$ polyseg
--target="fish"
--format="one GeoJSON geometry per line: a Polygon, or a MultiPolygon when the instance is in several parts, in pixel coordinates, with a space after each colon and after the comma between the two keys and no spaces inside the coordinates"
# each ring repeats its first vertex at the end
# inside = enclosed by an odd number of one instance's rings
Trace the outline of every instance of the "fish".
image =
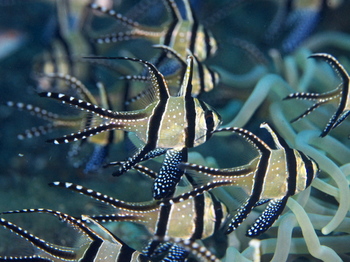
{"type": "Polygon", "coordinates": [[[106,228],[92,219],[82,216],[82,218],[78,219],[67,214],[53,210],[40,208],[38,209],[27,209],[3,212],[1,214],[27,213],[46,213],[57,217],[62,221],[70,225],[76,230],[86,237],[88,241],[82,245],[76,248],[66,247],[53,244],[41,239],[25,230],[13,223],[3,218],[0,218],[0,224],[5,228],[10,230],[19,236],[30,242],[36,249],[36,254],[28,256],[12,256],[0,257],[0,261],[38,261],[42,262],[65,261],[99,261],[104,260],[108,257],[109,261],[151,262],[152,260],[140,252],[130,247],[106,228]],[[86,225],[83,220],[87,221],[97,226],[103,233],[107,237],[104,237],[86,225]]]}
{"type": "MultiPolygon", "coordinates": [[[[170,261],[179,262],[184,261],[182,257],[190,254],[199,259],[210,262],[219,262],[215,255],[200,244],[191,242],[178,238],[165,237],[155,239],[164,244],[176,246],[178,248],[173,248],[174,254],[168,253],[163,254],[163,258],[161,260],[153,254],[149,256],[132,248],[96,220],[88,216],[82,214],[80,218],[77,218],[62,212],[43,208],[36,209],[26,209],[2,212],[2,215],[10,214],[29,213],[45,213],[56,217],[68,224],[81,233],[88,240],[78,247],[65,247],[53,244],[39,238],[13,223],[3,218],[0,218],[0,225],[30,242],[37,250],[36,254],[25,256],[0,256],[0,261],[38,261],[42,262],[65,261],[89,261],[93,262],[98,261],[149,262],[159,261],[163,262],[170,261]],[[94,225],[97,230],[94,230],[86,224],[94,225]]],[[[164,253],[162,249],[158,249],[157,253],[164,253]]]]}
{"type": "MultiPolygon", "coordinates": [[[[76,129],[87,128],[96,121],[101,122],[99,118],[95,119],[91,114],[65,115],[57,114],[31,104],[26,104],[21,102],[7,101],[4,105],[15,108],[19,110],[26,111],[35,116],[48,122],[47,124],[28,129],[16,136],[21,140],[41,136],[59,129],[76,129]]],[[[106,164],[109,152],[109,147],[113,144],[123,140],[123,133],[119,131],[112,131],[88,139],[89,143],[93,144],[94,149],[86,164],[84,171],[85,173],[94,172],[102,169],[102,165],[106,164]]],[[[45,74],[41,74],[38,78],[41,83],[48,80],[58,81],[64,81],[68,87],[69,92],[73,92],[83,99],[90,103],[97,104],[97,100],[82,82],[75,77],[67,74],[59,73],[49,73],[45,74]]],[[[83,165],[83,161],[79,160],[79,156],[86,141],[82,140],[79,143],[74,145],[68,153],[68,156],[76,167],[83,165]]],[[[111,104],[108,99],[108,95],[103,84],[99,82],[96,84],[99,90],[101,103],[105,108],[112,109],[111,104]]]]}
{"type": "Polygon", "coordinates": [[[182,0],[185,10],[182,15],[177,4],[174,0],[164,0],[162,1],[171,17],[169,22],[165,25],[157,26],[145,26],[122,15],[114,10],[102,7],[94,3],[89,4],[89,8],[107,15],[118,21],[123,25],[130,28],[130,31],[116,33],[99,37],[94,40],[98,43],[108,43],[129,40],[135,38],[146,38],[156,44],[164,45],[177,51],[182,57],[186,57],[188,49],[201,60],[207,59],[215,54],[217,50],[217,44],[215,39],[208,30],[205,29],[197,20],[190,3],[188,0],[182,0]]]}
{"type": "MultiPolygon", "coordinates": [[[[175,197],[162,200],[155,200],[140,202],[125,202],[83,186],[72,183],[56,181],[48,184],[49,186],[63,188],[83,194],[112,207],[115,213],[104,215],[95,215],[89,216],[93,219],[100,222],[127,221],[131,221],[145,225],[148,230],[158,238],[162,238],[166,236],[174,238],[188,239],[192,241],[199,239],[205,239],[221,228],[226,219],[227,213],[227,208],[212,194],[208,192],[199,195],[196,190],[192,190],[179,194],[175,197]]],[[[139,165],[135,168],[145,169],[145,167],[139,165]]],[[[175,192],[183,191],[185,189],[179,189],[175,192]]]]}
{"type": "MultiPolygon", "coordinates": [[[[193,57],[188,55],[186,73],[182,82],[178,96],[170,96],[168,86],[163,76],[152,63],[138,59],[126,57],[109,57],[108,59],[128,60],[140,63],[146,66],[152,80],[153,92],[152,97],[155,99],[147,105],[144,109],[128,111],[113,111],[71,96],[66,95],[62,93],[46,92],[39,93],[40,97],[45,97],[57,100],[88,112],[103,119],[104,123],[59,138],[48,140],[49,143],[60,144],[76,141],[97,135],[103,132],[114,130],[122,130],[134,133],[136,136],[144,145],[140,146],[139,151],[125,161],[114,174],[118,176],[128,171],[136,164],[147,159],[166,154],[166,158],[157,178],[154,183],[153,196],[157,200],[172,195],[178,182],[183,174],[183,171],[177,168],[177,164],[187,159],[187,149],[200,145],[210,139],[212,133],[221,123],[221,118],[217,111],[204,102],[191,96],[192,85],[193,65],[193,57]]],[[[106,59],[106,57],[100,57],[97,59],[106,59]]]]}
{"type": "MultiPolygon", "coordinates": [[[[183,14],[182,14],[176,2],[172,0],[163,0],[167,10],[171,17],[169,22],[160,26],[160,31],[158,26],[144,26],[121,14],[113,10],[102,7],[94,3],[90,4],[90,8],[103,13],[117,20],[127,27],[131,28],[130,31],[123,32],[119,32],[94,39],[98,43],[107,43],[123,41],[138,38],[145,38],[149,40],[156,46],[161,48],[161,54],[154,59],[153,63],[165,76],[168,82],[174,81],[175,86],[184,75],[186,68],[186,59],[187,55],[192,55],[195,59],[193,80],[201,85],[195,85],[191,92],[195,96],[199,96],[201,93],[211,91],[219,82],[219,74],[210,69],[203,61],[215,55],[217,48],[217,42],[210,32],[199,23],[194,13],[191,3],[187,0],[181,0],[184,7],[183,14]],[[169,62],[168,55],[170,49],[172,54],[176,53],[175,58],[178,63],[175,67],[169,62]]],[[[139,79],[141,76],[127,76],[132,79],[139,79]]]]}
{"type": "MultiPolygon", "coordinates": [[[[220,77],[219,73],[213,70],[202,62],[198,57],[189,50],[186,51],[191,54],[190,55],[194,57],[194,67],[193,69],[194,73],[192,83],[193,81],[192,94],[193,96],[198,97],[202,94],[210,91],[214,89],[214,87],[218,85],[220,81],[220,77]]],[[[153,47],[161,49],[171,54],[174,58],[180,64],[182,68],[186,68],[186,62],[184,58],[175,50],[165,45],[154,45],[153,47]]],[[[176,72],[166,76],[166,80],[169,81],[177,82],[177,76],[176,72]]]]}
{"type": "Polygon", "coordinates": [[[259,126],[266,129],[272,138],[276,149],[271,148],[261,139],[246,129],[235,127],[220,128],[214,131],[214,133],[223,132],[231,132],[240,135],[248,142],[255,147],[259,155],[251,160],[248,164],[236,167],[228,168],[213,168],[186,162],[179,165],[178,167],[187,171],[202,173],[204,175],[196,178],[195,174],[190,173],[194,180],[197,180],[197,186],[198,190],[209,190],[221,186],[237,186],[242,188],[247,193],[248,198],[238,210],[236,214],[231,221],[226,232],[228,234],[235,230],[247,217],[255,207],[263,204],[268,203],[265,209],[252,226],[247,230],[247,237],[255,237],[260,235],[270,228],[283,211],[289,197],[299,193],[308,187],[319,172],[318,164],[310,157],[298,150],[291,148],[283,138],[267,123],[263,123],[259,126]]]}
{"type": "Polygon", "coordinates": [[[299,99],[315,101],[315,103],[310,107],[301,115],[291,120],[292,123],[297,121],[311,113],[314,110],[320,106],[337,100],[338,105],[337,109],[328,122],[326,126],[321,133],[319,137],[324,137],[329,134],[330,131],[338,126],[346,119],[350,112],[349,91],[349,75],[343,66],[339,62],[336,58],[329,54],[325,53],[316,53],[309,56],[310,58],[321,59],[325,61],[332,66],[342,81],[341,84],[331,91],[319,94],[320,93],[307,93],[303,92],[299,93],[293,93],[284,98],[284,100],[295,99],[299,99]]]}

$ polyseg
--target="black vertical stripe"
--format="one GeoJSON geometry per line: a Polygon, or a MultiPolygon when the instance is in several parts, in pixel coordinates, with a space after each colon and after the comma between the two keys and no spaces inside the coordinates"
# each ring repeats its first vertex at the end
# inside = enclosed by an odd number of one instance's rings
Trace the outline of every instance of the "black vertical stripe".
{"type": "Polygon", "coordinates": [[[194,21],[194,22],[192,26],[191,33],[190,45],[189,47],[190,51],[194,54],[196,53],[195,47],[197,39],[198,27],[198,23],[195,18],[194,21]]]}
{"type": "Polygon", "coordinates": [[[207,129],[206,136],[206,142],[211,137],[212,133],[214,130],[214,125],[215,125],[213,117],[213,111],[209,109],[205,102],[198,100],[202,108],[205,113],[206,129],[207,129]]]}
{"type": "MultiPolygon", "coordinates": [[[[172,47],[170,44],[172,40],[173,37],[176,37],[177,32],[174,32],[175,29],[179,23],[179,18],[178,18],[171,2],[172,1],[167,0],[165,1],[168,6],[169,9],[172,17],[172,20],[168,27],[168,29],[164,37],[163,43],[162,44],[166,46],[172,47]]],[[[154,64],[157,66],[158,66],[163,62],[167,55],[167,53],[164,49],[163,51],[154,64]]],[[[176,3],[173,4],[176,5],[176,3]]]]}
{"type": "Polygon", "coordinates": [[[203,231],[204,227],[205,203],[205,198],[203,194],[197,196],[193,199],[194,203],[195,211],[194,224],[195,226],[194,231],[191,237],[191,239],[202,239],[203,231]]]}
{"type": "MultiPolygon", "coordinates": [[[[166,34],[165,35],[164,40],[162,44],[170,47],[170,43],[174,33],[174,30],[179,22],[179,18],[176,15],[176,13],[173,7],[171,2],[168,0],[166,0],[167,5],[171,12],[172,17],[172,21],[168,27],[168,30],[166,34]]],[[[176,5],[175,2],[174,4],[176,5]]]]}
{"type": "Polygon", "coordinates": [[[103,243],[103,240],[99,239],[94,241],[93,241],[89,246],[87,250],[85,251],[84,255],[80,261],[81,262],[93,262],[97,256],[98,253],[100,248],[103,243]]]}
{"type": "Polygon", "coordinates": [[[254,176],[254,182],[252,191],[248,203],[247,208],[247,210],[249,206],[250,211],[259,200],[261,195],[266,174],[267,174],[268,165],[270,164],[271,158],[271,151],[265,149],[262,153],[259,163],[257,167],[257,170],[254,176]]]}
{"type": "Polygon", "coordinates": [[[205,79],[203,65],[198,59],[195,55],[194,57],[196,61],[198,72],[198,77],[200,81],[200,89],[199,94],[203,93],[204,91],[205,93],[205,79]]]}
{"type": "Polygon", "coordinates": [[[158,132],[161,126],[161,122],[164,116],[164,115],[168,101],[166,98],[163,102],[161,99],[155,108],[153,113],[149,120],[148,134],[147,145],[152,149],[156,148],[158,140],[158,132]]]}
{"type": "Polygon", "coordinates": [[[187,127],[185,131],[185,147],[190,148],[194,146],[195,134],[196,120],[196,116],[195,103],[194,98],[190,97],[191,98],[185,99],[185,107],[186,113],[187,127]]]}
{"type": "Polygon", "coordinates": [[[290,195],[294,195],[296,190],[296,183],[298,174],[297,171],[297,161],[294,150],[288,147],[289,148],[285,148],[286,159],[287,165],[287,172],[288,176],[286,180],[287,184],[288,182],[286,196],[290,195]]]}
{"type": "Polygon", "coordinates": [[[215,221],[214,232],[220,229],[222,220],[223,220],[223,209],[222,211],[223,206],[221,205],[223,205],[212,193],[208,192],[210,195],[213,205],[214,212],[215,216],[215,221]]]}
{"type": "Polygon", "coordinates": [[[157,225],[155,235],[161,237],[165,236],[166,234],[169,221],[170,217],[170,213],[173,206],[174,205],[165,205],[160,207],[159,216],[157,223],[157,225]]]}
{"type": "Polygon", "coordinates": [[[245,205],[241,207],[238,213],[235,218],[230,225],[230,227],[227,232],[229,233],[230,232],[238,227],[241,222],[245,219],[259,201],[262,193],[263,186],[267,172],[268,165],[271,157],[271,151],[265,148],[262,152],[256,172],[254,176],[253,186],[251,194],[248,200],[245,204],[245,205]]]}
{"type": "Polygon", "coordinates": [[[287,196],[294,195],[296,190],[297,170],[297,159],[295,153],[295,152],[287,143],[278,133],[272,126],[269,126],[272,131],[276,136],[278,140],[279,143],[284,150],[286,156],[287,172],[286,182],[287,184],[287,191],[285,195],[287,196]]]}
{"type": "Polygon", "coordinates": [[[305,188],[307,188],[311,183],[317,170],[314,170],[312,162],[312,160],[307,156],[303,153],[299,151],[300,154],[304,163],[304,164],[306,171],[306,181],[305,188]]]}
{"type": "Polygon", "coordinates": [[[117,262],[126,262],[131,261],[133,253],[135,252],[135,250],[131,248],[127,245],[122,245],[122,246],[118,255],[118,257],[117,262]]]}
{"type": "Polygon", "coordinates": [[[198,28],[199,26],[198,21],[195,15],[194,11],[190,2],[189,0],[188,2],[189,6],[190,6],[192,18],[193,18],[193,23],[191,31],[191,35],[190,44],[189,48],[192,53],[195,54],[196,52],[195,47],[197,39],[198,28]]]}
{"type": "MultiPolygon", "coordinates": [[[[212,84],[214,86],[212,87],[213,89],[216,85],[217,80],[216,77],[216,73],[208,67],[207,68],[207,69],[210,75],[212,84]]],[[[209,89],[208,91],[210,91],[209,89]]]]}
{"type": "Polygon", "coordinates": [[[207,30],[204,27],[203,30],[205,37],[206,54],[206,58],[210,57],[211,55],[212,46],[210,44],[210,39],[211,37],[207,30]]]}

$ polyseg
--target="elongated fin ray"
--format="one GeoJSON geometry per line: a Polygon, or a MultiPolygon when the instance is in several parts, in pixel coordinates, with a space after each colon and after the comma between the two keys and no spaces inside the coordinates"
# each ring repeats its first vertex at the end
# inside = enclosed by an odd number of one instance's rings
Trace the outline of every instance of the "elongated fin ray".
{"type": "MultiPolygon", "coordinates": [[[[327,135],[334,126],[343,112],[344,112],[347,102],[349,99],[348,97],[350,92],[349,87],[350,82],[348,73],[346,71],[342,65],[340,64],[336,58],[328,54],[322,53],[318,53],[310,56],[310,57],[315,58],[320,58],[324,60],[331,65],[333,69],[337,72],[342,81],[342,88],[340,102],[337,111],[335,112],[323,131],[322,132],[320,136],[323,137],[327,135]]],[[[341,122],[345,119],[346,118],[344,118],[341,122]]]]}
{"type": "Polygon", "coordinates": [[[324,60],[332,66],[337,73],[343,82],[347,87],[349,84],[349,76],[347,72],[344,68],[339,62],[336,58],[329,54],[323,53],[316,53],[311,55],[310,54],[309,58],[319,58],[324,60]]]}
{"type": "Polygon", "coordinates": [[[341,114],[341,115],[334,124],[333,127],[333,129],[337,127],[339,125],[347,118],[350,113],[350,111],[348,110],[344,112],[341,114]]]}
{"type": "Polygon", "coordinates": [[[284,98],[283,99],[283,100],[296,99],[314,100],[316,100],[320,98],[320,94],[316,93],[297,92],[298,93],[294,93],[290,94],[284,98]]]}
{"type": "Polygon", "coordinates": [[[121,60],[127,60],[144,64],[148,69],[151,76],[151,80],[156,92],[157,98],[161,101],[166,101],[169,97],[169,89],[164,77],[158,69],[151,63],[147,61],[139,59],[127,57],[86,57],[84,58],[91,59],[100,59],[121,60]]]}
{"type": "Polygon", "coordinates": [[[129,213],[120,213],[116,214],[98,215],[94,215],[88,216],[91,218],[96,221],[101,222],[126,222],[124,221],[131,222],[135,222],[146,221],[147,223],[147,219],[141,214],[139,215],[133,215],[129,213]]]}
{"type": "Polygon", "coordinates": [[[316,103],[314,104],[310,107],[303,113],[297,117],[292,119],[290,122],[293,123],[301,119],[302,118],[303,118],[309,114],[321,105],[324,103],[316,103]]]}
{"type": "Polygon", "coordinates": [[[231,185],[231,181],[215,181],[199,187],[197,187],[190,191],[179,195],[179,196],[174,197],[161,200],[156,201],[160,206],[171,205],[175,203],[179,203],[198,196],[212,189],[223,186],[227,186],[231,185]]]}
{"type": "Polygon", "coordinates": [[[133,168],[139,172],[153,179],[156,179],[157,177],[157,173],[151,169],[142,165],[138,164],[133,167],[133,168]]]}
{"type": "Polygon", "coordinates": [[[67,189],[71,190],[90,197],[94,199],[102,202],[112,206],[112,207],[122,209],[127,211],[131,211],[148,212],[154,210],[158,208],[158,206],[155,201],[150,201],[146,203],[139,204],[135,204],[122,201],[101,193],[77,184],[60,182],[52,182],[54,183],[49,183],[49,186],[66,188],[67,189]]]}
{"type": "Polygon", "coordinates": [[[247,168],[240,167],[236,168],[226,168],[228,169],[214,168],[200,165],[189,163],[184,163],[184,162],[179,164],[179,168],[188,170],[192,170],[201,173],[212,176],[231,176],[233,177],[246,176],[254,170],[247,168]]]}
{"type": "Polygon", "coordinates": [[[35,246],[35,247],[44,251],[56,257],[64,257],[68,260],[71,259],[71,260],[76,258],[76,255],[74,251],[70,250],[62,250],[57,247],[56,247],[37,237],[27,231],[16,225],[8,221],[3,218],[0,218],[0,224],[7,229],[11,230],[13,232],[19,236],[25,239],[35,246]]]}
{"type": "Polygon", "coordinates": [[[271,149],[267,144],[254,134],[247,130],[242,128],[234,127],[227,127],[225,128],[220,128],[216,130],[213,131],[213,133],[221,132],[226,131],[232,132],[236,133],[240,135],[244,138],[256,148],[261,152],[267,151],[271,151],[271,149]]]}
{"type": "Polygon", "coordinates": [[[102,36],[96,37],[98,38],[93,39],[93,41],[99,44],[105,44],[114,43],[131,40],[132,39],[136,39],[142,37],[151,37],[158,38],[162,36],[164,34],[161,32],[154,32],[142,31],[136,30],[138,31],[130,31],[107,34],[102,36]]]}
{"type": "Polygon", "coordinates": [[[341,123],[345,119],[347,114],[343,112],[348,110],[349,98],[349,86],[350,82],[348,74],[344,68],[338,61],[336,58],[329,54],[323,53],[316,53],[308,57],[312,58],[316,58],[325,60],[336,72],[340,78],[342,82],[338,87],[331,91],[326,93],[321,94],[307,93],[296,93],[288,95],[285,99],[293,99],[291,98],[302,99],[317,100],[316,103],[306,110],[307,111],[290,122],[294,122],[304,117],[310,113],[315,109],[321,105],[333,100],[339,99],[338,107],[336,111],[332,116],[323,130],[320,135],[320,137],[324,137],[333,129],[341,123]]]}
{"type": "Polygon", "coordinates": [[[93,241],[97,240],[101,240],[101,239],[97,234],[84,224],[81,220],[62,212],[49,209],[41,208],[37,208],[39,209],[26,209],[2,212],[2,214],[6,214],[27,213],[45,213],[50,214],[57,217],[61,220],[69,224],[75,228],[76,229],[83,233],[87,236],[93,241]]]}
{"type": "Polygon", "coordinates": [[[92,3],[88,6],[92,9],[98,11],[111,17],[117,20],[123,24],[123,25],[131,27],[135,27],[135,28],[139,27],[139,23],[132,20],[118,13],[114,10],[105,8],[94,3],[92,3]]]}
{"type": "Polygon", "coordinates": [[[53,121],[60,117],[59,116],[59,115],[48,111],[39,107],[31,105],[32,104],[27,104],[20,102],[7,101],[5,104],[6,106],[15,108],[19,110],[24,110],[29,112],[35,116],[44,120],[51,121],[53,121]]]}
{"type": "Polygon", "coordinates": [[[54,125],[50,123],[49,124],[41,126],[35,127],[33,127],[24,131],[23,133],[17,135],[17,138],[21,140],[28,138],[28,139],[34,137],[38,137],[42,135],[46,134],[52,131],[54,127],[54,125]]]}
{"type": "Polygon", "coordinates": [[[43,258],[39,256],[35,255],[31,256],[19,256],[13,257],[15,256],[10,256],[0,257],[0,262],[10,261],[29,262],[52,262],[52,260],[50,259],[43,258]]]}
{"type": "Polygon", "coordinates": [[[181,86],[179,93],[180,96],[184,96],[186,100],[187,99],[190,99],[192,96],[192,87],[193,69],[193,60],[194,60],[193,56],[188,56],[187,59],[187,65],[186,70],[181,86]]]}
{"type": "Polygon", "coordinates": [[[101,117],[119,119],[126,119],[130,118],[130,116],[118,113],[119,112],[114,112],[111,110],[100,107],[96,105],[77,98],[60,93],[48,92],[41,92],[38,96],[45,97],[46,97],[61,101],[62,103],[66,103],[76,107],[77,108],[90,112],[94,113],[100,116],[101,117]]]}
{"type": "Polygon", "coordinates": [[[321,94],[313,93],[293,93],[284,98],[283,100],[295,99],[308,100],[316,100],[316,102],[303,113],[290,121],[292,123],[297,121],[306,116],[316,109],[320,106],[329,102],[332,100],[337,99],[341,95],[339,91],[340,90],[340,86],[336,88],[336,89],[326,93],[321,94]]]}
{"type": "Polygon", "coordinates": [[[73,142],[79,140],[88,138],[88,137],[96,135],[102,132],[112,131],[114,129],[120,128],[120,130],[123,126],[122,124],[118,125],[115,123],[108,123],[106,124],[102,124],[99,126],[93,127],[86,129],[83,130],[76,133],[72,133],[71,135],[66,135],[60,138],[58,138],[47,140],[48,143],[60,144],[73,142]]]}
{"type": "Polygon", "coordinates": [[[68,74],[58,73],[51,73],[47,74],[44,74],[43,77],[62,80],[66,81],[69,85],[70,90],[75,90],[80,96],[80,97],[88,102],[93,104],[97,104],[97,102],[93,95],[91,93],[83,83],[75,77],[68,74]]]}

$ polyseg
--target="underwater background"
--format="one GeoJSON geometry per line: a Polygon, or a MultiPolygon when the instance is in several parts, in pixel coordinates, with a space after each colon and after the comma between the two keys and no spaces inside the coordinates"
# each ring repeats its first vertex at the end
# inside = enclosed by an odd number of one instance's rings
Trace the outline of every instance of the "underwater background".
{"type": "MultiPolygon", "coordinates": [[[[223,119],[223,125],[243,127],[260,136],[267,136],[259,128],[261,122],[271,122],[291,146],[311,152],[313,158],[326,157],[319,165],[322,171],[316,183],[299,199],[311,220],[315,236],[324,245],[332,249],[334,253],[310,247],[305,241],[305,235],[288,210],[272,228],[260,238],[259,248],[253,248],[255,242],[245,236],[246,227],[253,222],[253,217],[227,238],[220,235],[205,240],[206,245],[224,261],[283,261],[317,261],[350,261],[350,227],[349,204],[350,122],[346,120],[322,140],[319,135],[336,109],[336,105],[322,106],[306,117],[293,124],[288,123],[307,109],[312,103],[294,100],[282,101],[288,94],[296,92],[327,92],[341,83],[338,77],[326,63],[306,58],[313,53],[330,53],[350,72],[350,1],[327,1],[328,7],[321,10],[307,9],[317,1],[305,1],[288,14],[285,22],[281,22],[281,34],[271,37],[271,26],[278,20],[276,16],[283,6],[290,2],[296,3],[301,1],[256,0],[236,1],[198,1],[192,0],[199,21],[209,28],[218,43],[218,52],[205,62],[209,67],[219,72],[222,80],[214,90],[203,95],[202,99],[218,110],[223,119]],[[293,236],[289,238],[290,249],[286,251],[277,244],[283,234],[277,231],[284,218],[283,230],[290,225],[290,230],[294,228],[293,236]],[[334,217],[337,220],[327,236],[322,230],[334,217]],[[306,17],[318,12],[319,18],[311,22],[306,17]],[[332,175],[338,171],[343,180],[336,180],[332,175]],[[274,256],[277,249],[281,249],[278,257],[274,256]],[[304,29],[311,24],[310,31],[304,29]]],[[[20,111],[4,105],[8,101],[21,102],[34,105],[62,115],[74,115],[78,111],[48,99],[38,97],[38,79],[35,74],[38,67],[49,71],[52,67],[42,64],[48,53],[57,51],[57,24],[65,20],[66,26],[64,34],[75,58],[90,55],[79,25],[83,8],[88,1],[43,1],[0,0],[0,127],[0,211],[43,207],[61,211],[76,216],[87,213],[108,212],[105,206],[83,196],[48,186],[53,181],[73,182],[125,201],[143,201],[152,199],[152,181],[134,171],[119,177],[112,176],[113,168],[102,168],[95,172],[83,172],[89,154],[93,150],[92,145],[85,145],[84,152],[77,158],[69,157],[72,144],[54,145],[44,141],[70,133],[70,129],[58,129],[42,136],[19,140],[17,135],[32,127],[42,125],[44,121],[24,111],[20,111]],[[69,16],[58,16],[57,5],[70,4],[69,16]]],[[[233,139],[215,137],[198,147],[192,148],[189,152],[199,152],[201,156],[193,154],[191,162],[202,161],[207,164],[223,167],[237,166],[246,163],[254,154],[253,150],[237,138],[233,139]]],[[[78,239],[72,229],[44,215],[30,214],[18,214],[7,218],[46,240],[62,245],[71,245],[78,239]]],[[[99,47],[102,54],[130,56],[150,61],[156,52],[147,40],[130,40],[99,47]]],[[[108,93],[119,110],[122,106],[122,87],[121,74],[96,67],[94,73],[105,85],[108,93]]],[[[0,255],[25,255],[31,252],[30,245],[9,232],[0,230],[0,255]]],[[[117,236],[140,249],[139,242],[147,232],[140,226],[125,222],[112,227],[117,236]]],[[[158,4],[150,4],[151,8],[136,17],[138,21],[150,25],[158,25],[159,21],[166,21],[166,15],[158,4]]],[[[113,161],[126,159],[135,148],[126,142],[112,145],[108,160],[113,161]]],[[[98,91],[91,83],[91,72],[86,69],[86,63],[80,62],[75,68],[77,77],[89,87],[94,95],[98,96],[98,91]]],[[[110,20],[98,16],[85,31],[95,33],[117,28],[110,20]]],[[[114,8],[133,17],[134,8],[140,2],[152,3],[156,1],[114,1],[114,8]]],[[[63,61],[60,70],[68,70],[63,61]]],[[[152,165],[159,168],[159,162],[155,161],[152,165]]]]}

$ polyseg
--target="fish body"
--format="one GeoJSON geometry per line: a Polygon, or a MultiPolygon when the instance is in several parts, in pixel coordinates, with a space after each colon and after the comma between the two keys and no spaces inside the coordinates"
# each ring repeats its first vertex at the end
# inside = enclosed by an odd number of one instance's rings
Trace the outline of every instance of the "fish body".
{"type": "Polygon", "coordinates": [[[178,96],[170,96],[168,86],[163,76],[154,65],[146,61],[125,57],[112,59],[123,59],[141,63],[145,65],[149,71],[154,90],[153,89],[155,100],[143,109],[130,111],[113,111],[71,96],[60,93],[46,92],[40,93],[40,96],[52,98],[74,106],[90,113],[104,120],[102,124],[90,127],[73,134],[50,140],[48,141],[56,144],[67,143],[84,139],[97,135],[103,132],[115,130],[122,130],[135,133],[136,135],[144,144],[137,153],[123,163],[115,175],[121,175],[130,169],[136,164],[146,159],[146,157],[151,158],[163,154],[168,150],[172,150],[173,154],[168,154],[166,160],[170,166],[175,168],[168,169],[164,164],[159,174],[159,179],[154,182],[154,197],[158,199],[172,195],[178,182],[183,174],[181,170],[177,169],[177,164],[187,159],[187,149],[201,144],[210,138],[212,131],[216,129],[221,123],[220,115],[212,108],[204,102],[192,96],[193,57],[189,56],[187,62],[186,74],[183,79],[178,96]]]}
{"type": "Polygon", "coordinates": [[[148,230],[157,237],[161,237],[168,236],[174,238],[188,239],[193,240],[206,238],[210,236],[221,227],[227,215],[227,208],[221,203],[211,193],[206,193],[198,196],[193,192],[187,192],[179,195],[175,198],[166,200],[155,200],[143,202],[128,202],[122,201],[85,187],[71,183],[53,182],[50,186],[65,188],[90,197],[111,206],[115,209],[115,213],[108,215],[96,215],[90,216],[95,220],[103,222],[110,221],[133,221],[145,225],[148,230]]]}
{"type": "MultiPolygon", "coordinates": [[[[159,26],[145,26],[113,10],[104,8],[94,3],[89,6],[94,10],[103,13],[115,19],[131,30],[127,31],[122,31],[94,39],[98,43],[108,43],[140,38],[146,38],[158,47],[161,47],[161,54],[156,57],[154,63],[165,75],[169,83],[174,82],[171,86],[176,88],[177,84],[185,74],[186,64],[186,58],[189,54],[195,58],[194,68],[193,83],[196,83],[192,90],[192,95],[197,96],[204,92],[212,90],[219,80],[219,75],[204,64],[203,61],[210,57],[214,56],[217,50],[217,42],[210,32],[201,24],[197,20],[192,7],[188,0],[182,0],[183,12],[180,11],[176,1],[170,0],[163,0],[165,6],[170,18],[168,22],[159,26]],[[169,69],[170,63],[168,53],[170,49],[172,54],[179,64],[166,73],[169,69]]],[[[139,79],[139,76],[127,76],[131,79],[139,79]]]]}
{"type": "Polygon", "coordinates": [[[121,240],[100,224],[90,218],[82,217],[82,219],[78,219],[61,212],[48,209],[26,209],[22,210],[3,212],[3,214],[26,213],[46,213],[58,217],[61,221],[65,222],[81,233],[88,240],[83,244],[76,248],[72,247],[66,247],[53,244],[37,237],[18,226],[0,217],[0,224],[7,229],[9,229],[17,235],[25,239],[35,247],[36,254],[28,256],[14,256],[0,257],[0,261],[30,261],[55,262],[68,261],[81,262],[85,261],[93,262],[102,261],[149,262],[153,261],[153,260],[140,252],[128,246],[121,240]],[[83,220],[87,221],[94,224],[102,231],[105,237],[99,234],[86,225],[83,220]]]}
{"type": "Polygon", "coordinates": [[[274,142],[275,149],[271,148],[263,141],[255,135],[247,130],[240,128],[231,127],[216,130],[215,132],[229,131],[238,134],[244,138],[258,150],[259,155],[247,164],[242,166],[222,169],[218,168],[213,168],[187,163],[181,163],[180,168],[205,174],[205,178],[201,178],[204,182],[198,184],[198,190],[204,191],[221,186],[238,186],[244,189],[248,195],[248,198],[239,209],[237,213],[232,220],[227,231],[229,233],[236,229],[247,217],[254,207],[267,203],[268,205],[246,234],[251,237],[257,236],[268,230],[283,211],[289,197],[294,195],[306,189],[319,172],[318,164],[311,158],[307,156],[302,152],[295,149],[290,148],[284,139],[267,123],[264,123],[260,126],[268,130],[274,142]]]}

